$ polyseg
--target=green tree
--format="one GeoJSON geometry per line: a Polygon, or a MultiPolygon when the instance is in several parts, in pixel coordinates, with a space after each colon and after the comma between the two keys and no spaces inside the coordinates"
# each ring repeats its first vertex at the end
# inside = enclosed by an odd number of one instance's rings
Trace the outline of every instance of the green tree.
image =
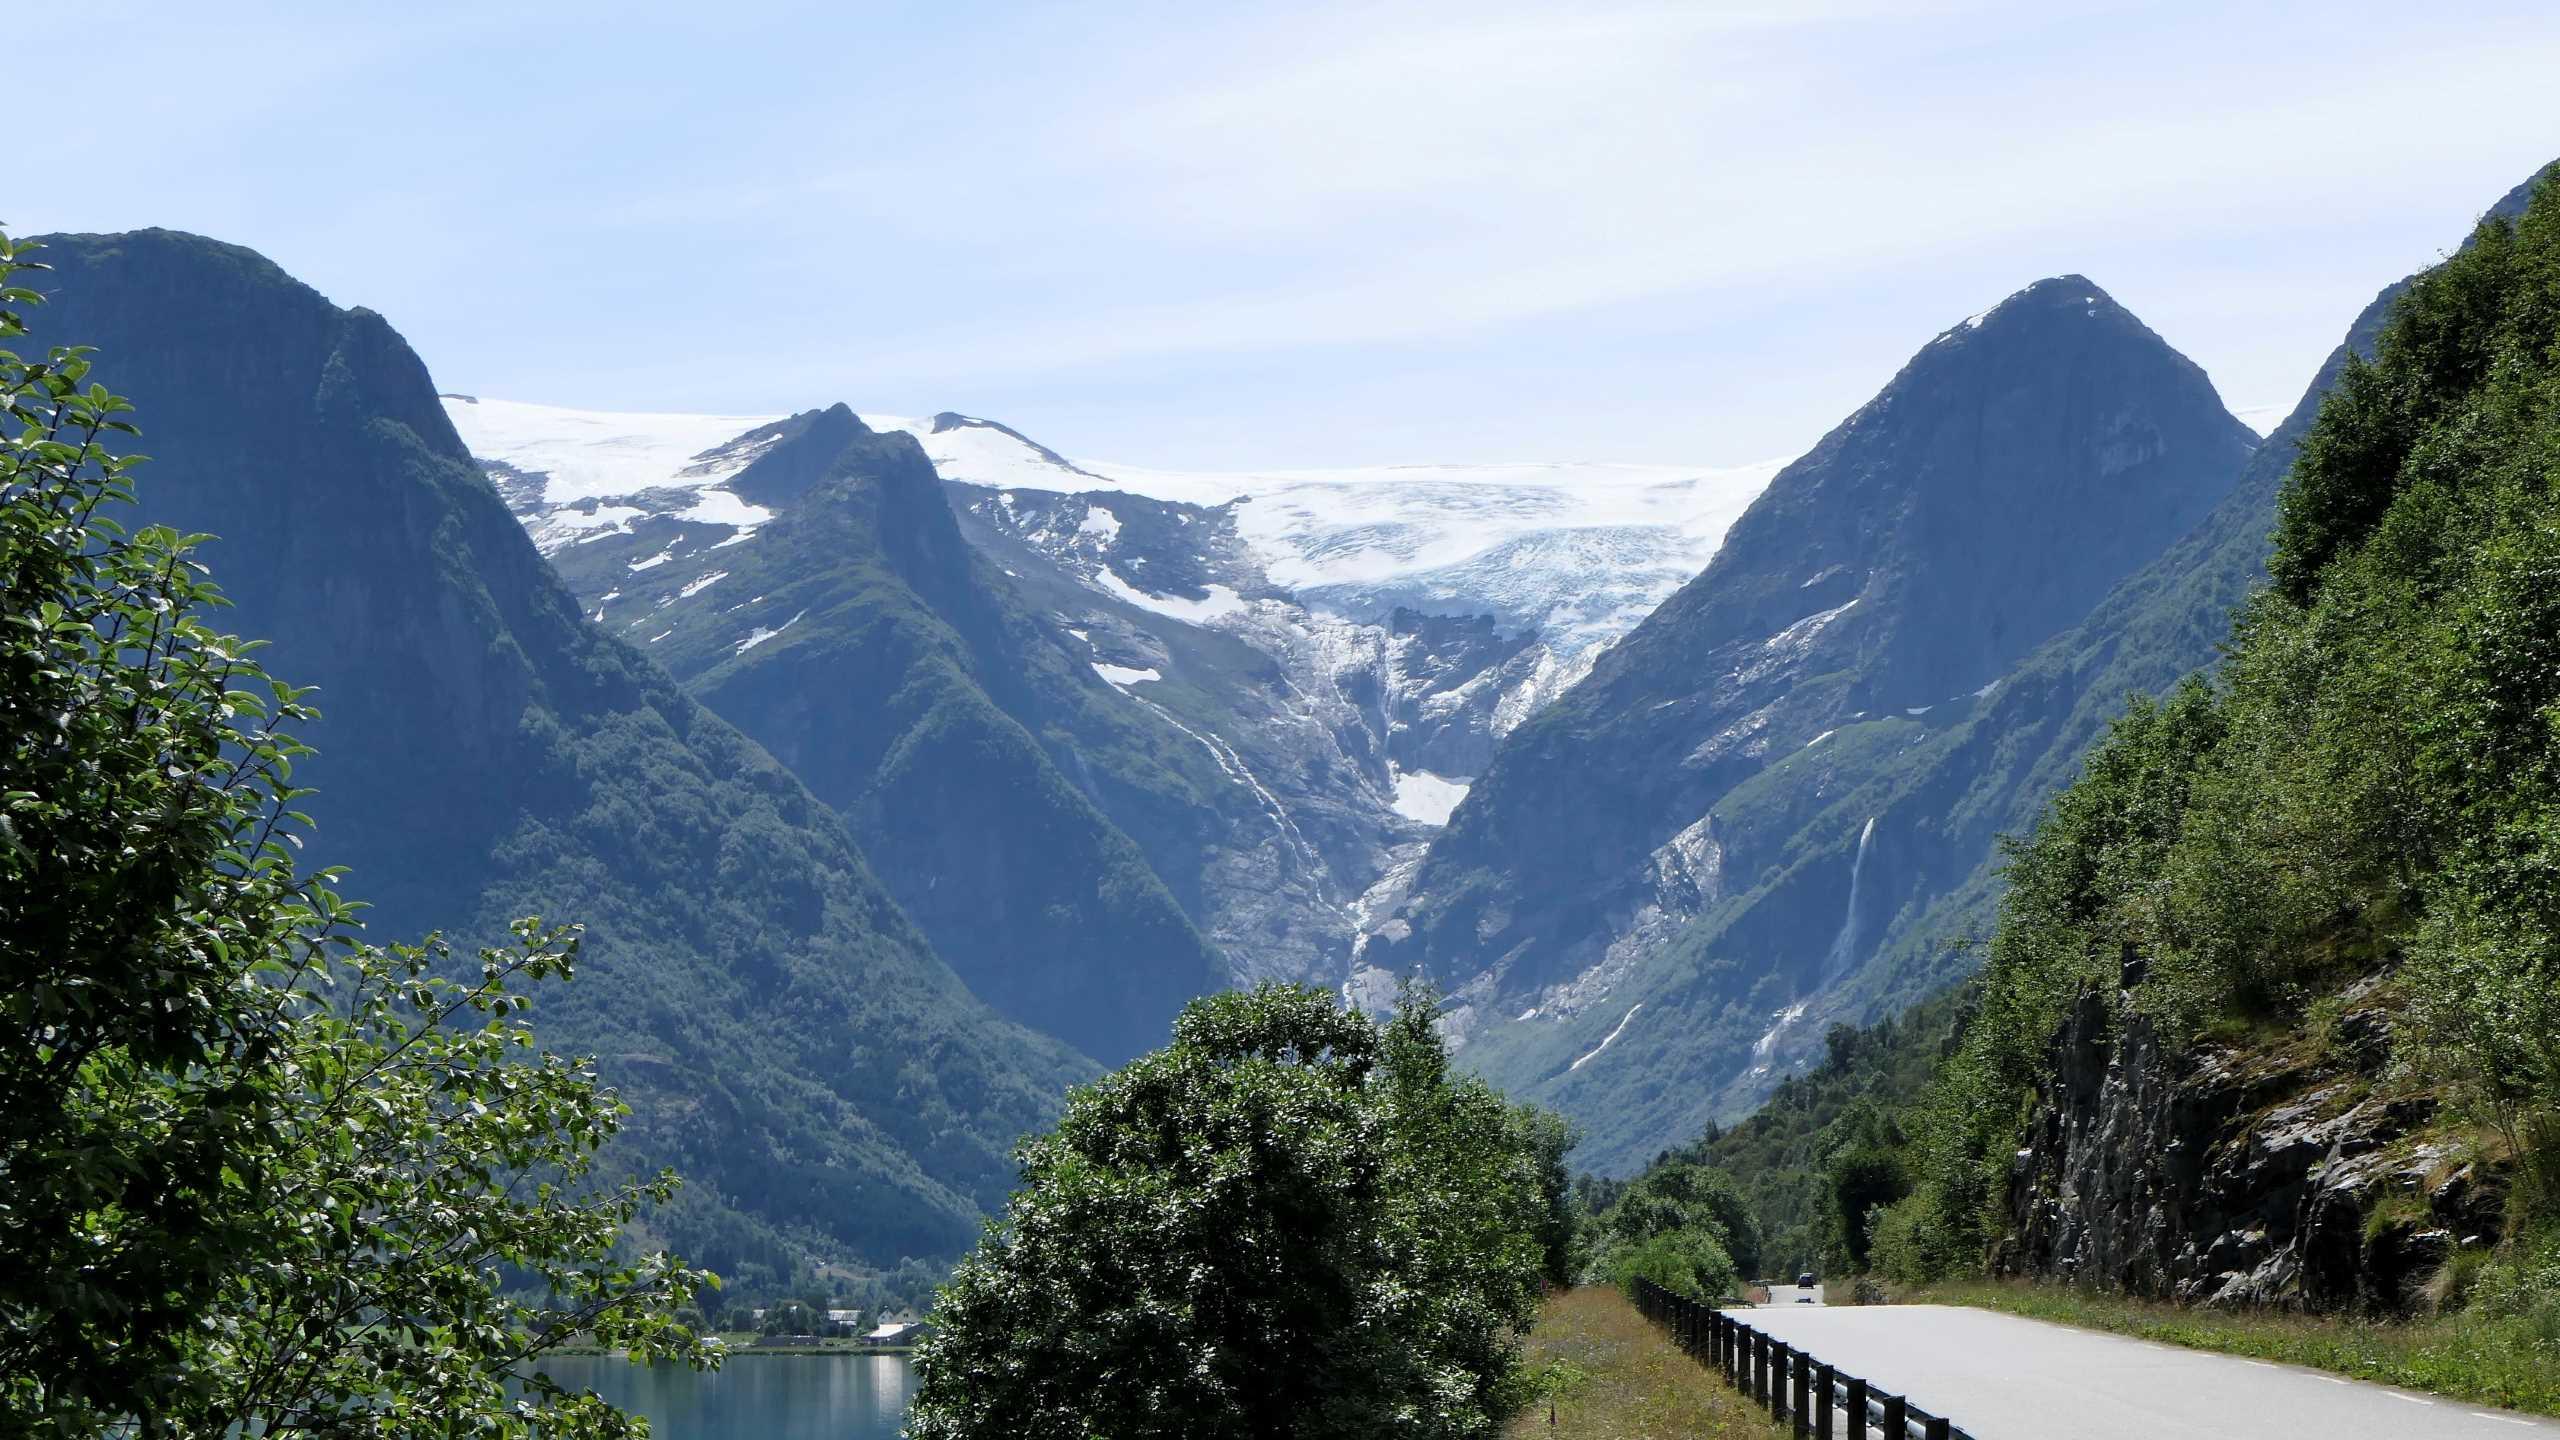
{"type": "Polygon", "coordinates": [[[760,1324],[756,1328],[765,1335],[806,1335],[816,1333],[820,1327],[821,1311],[801,1300],[785,1300],[766,1308],[760,1324]]]}
{"type": "Polygon", "coordinates": [[[1861,1144],[1836,1156],[1826,1170],[1830,1201],[1840,1247],[1855,1272],[1868,1269],[1871,1226],[1874,1212],[1903,1198],[1910,1188],[1899,1155],[1882,1145],[1861,1144]]]}
{"type": "Polygon", "coordinates": [[[1701,1227],[1667,1230],[1611,1252],[1610,1280],[1632,1293],[1639,1278],[1701,1303],[1713,1303],[1738,1297],[1743,1281],[1731,1257],[1712,1231],[1701,1227]]]}
{"type": "Polygon", "coordinates": [[[1579,1139],[1574,1126],[1561,1115],[1529,1105],[1514,1106],[1509,1115],[1515,1142],[1537,1167],[1542,1209],[1536,1226],[1542,1254],[1542,1271],[1549,1284],[1569,1285],[1581,1270],[1578,1215],[1573,1193],[1573,1177],[1565,1159],[1579,1139]]]}
{"type": "MultiPolygon", "coordinates": [[[[459,968],[441,945],[366,947],[328,871],[298,874],[294,726],[313,717],[304,694],[261,673],[250,645],[203,622],[220,597],[190,553],[200,538],[118,523],[138,461],[115,453],[131,406],[89,379],[86,353],[56,348],[44,360],[0,359],[0,981],[0,1431],[44,1435],[627,1434],[637,1426],[593,1397],[567,1395],[538,1372],[541,1355],[583,1329],[644,1354],[716,1359],[666,1318],[704,1278],[664,1257],[622,1257],[623,1224],[674,1183],[593,1184],[594,1157],[623,1114],[588,1066],[535,1051],[517,984],[571,973],[576,937],[524,921],[511,943],[459,968]]],[[[40,297],[8,280],[30,267],[26,248],[0,235],[0,340],[24,334],[16,308],[40,297]]]]}
{"type": "Polygon", "coordinates": [[[910,1434],[934,1440],[986,1437],[1211,1437],[1488,1436],[1512,1405],[1517,1336],[1532,1318],[1549,1249],[1541,1234],[1563,1192],[1540,1144],[1485,1085],[1451,1072],[1425,996],[1411,994],[1384,1026],[1308,987],[1267,986],[1194,1001],[1176,1021],[1173,1043],[1074,1093],[1058,1130],[1021,1147],[1022,1188],[941,1296],[938,1336],[924,1348],[910,1434]]]}
{"type": "Polygon", "coordinates": [[[1694,1230],[1714,1237],[1722,1251],[1745,1273],[1756,1272],[1763,1262],[1759,1225],[1750,1205],[1728,1175],[1710,1166],[1686,1160],[1657,1164],[1632,1182],[1601,1221],[1602,1230],[1619,1245],[1632,1246],[1673,1231],[1694,1230]]]}
{"type": "MultiPolygon", "coordinates": [[[[277,838],[300,745],[287,727],[310,714],[293,691],[264,683],[240,641],[210,632],[197,614],[211,598],[181,536],[153,528],[127,535],[104,510],[130,497],[132,461],[109,454],[103,442],[134,433],[127,403],[89,382],[86,352],[61,349],[34,363],[0,351],[0,398],[8,432],[0,453],[0,983],[0,1368],[12,1404],[152,1403],[181,1382],[179,1357],[232,1257],[269,1243],[253,1191],[265,1178],[240,1167],[276,1114],[278,996],[240,982],[243,959],[295,945],[296,934],[340,915],[326,888],[294,879],[277,838]]],[[[42,297],[10,281],[35,266],[24,247],[0,235],[0,344],[26,333],[18,309],[42,297]]]]}

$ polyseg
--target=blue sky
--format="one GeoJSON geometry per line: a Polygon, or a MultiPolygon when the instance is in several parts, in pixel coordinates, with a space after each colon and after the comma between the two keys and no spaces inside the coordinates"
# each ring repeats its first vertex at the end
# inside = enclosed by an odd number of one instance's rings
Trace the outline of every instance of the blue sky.
{"type": "Polygon", "coordinates": [[[960,410],[999,418],[1073,455],[1171,466],[1562,458],[1737,462],[1798,451],[1861,402],[1934,332],[2044,274],[2084,272],[2207,368],[2234,409],[2289,405],[2359,305],[2454,242],[2475,213],[2560,150],[2560,6],[2544,3],[2079,5],[1796,0],[1666,5],[774,4],[95,5],[56,61],[113,64],[113,100],[59,108],[82,138],[19,170],[1,217],[17,232],[171,225],[255,246],[340,302],[384,311],[450,389],[599,408],[960,410]]]}

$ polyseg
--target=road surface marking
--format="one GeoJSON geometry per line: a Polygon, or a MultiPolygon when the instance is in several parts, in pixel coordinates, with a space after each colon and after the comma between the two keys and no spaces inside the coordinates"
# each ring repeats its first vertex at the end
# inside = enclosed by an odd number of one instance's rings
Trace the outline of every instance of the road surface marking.
{"type": "Polygon", "coordinates": [[[2470,1412],[2476,1417],[2515,1425],[2532,1427],[2536,1422],[2530,1420],[2487,1412],[2470,1412]]]}
{"type": "Polygon", "coordinates": [[[2412,1404],[2431,1406],[2436,1402],[2431,1400],[2398,1392],[2385,1390],[2383,1393],[2412,1404]]]}

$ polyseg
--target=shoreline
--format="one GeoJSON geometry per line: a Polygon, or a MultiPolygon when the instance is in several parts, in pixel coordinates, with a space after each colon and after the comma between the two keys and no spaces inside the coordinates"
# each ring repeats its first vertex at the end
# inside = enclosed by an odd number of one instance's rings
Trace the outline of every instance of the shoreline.
{"type": "MultiPolygon", "coordinates": [[[[917,1346],[875,1347],[775,1346],[731,1345],[724,1348],[723,1360],[744,1356],[843,1357],[850,1358],[892,1356],[904,1358],[912,1357],[917,1346]]],[[[589,1346],[566,1346],[547,1351],[546,1356],[588,1358],[629,1358],[624,1350],[589,1346]]]]}

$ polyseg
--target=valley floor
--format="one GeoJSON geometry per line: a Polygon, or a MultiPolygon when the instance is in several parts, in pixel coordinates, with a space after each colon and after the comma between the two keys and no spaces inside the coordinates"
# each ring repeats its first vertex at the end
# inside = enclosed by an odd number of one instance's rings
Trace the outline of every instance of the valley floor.
{"type": "Polygon", "coordinates": [[[2488,1406],[2560,1416],[2560,1337],[2538,1335],[2522,1322],[2499,1322],[2457,1315],[2393,1325],[2268,1312],[2206,1311],[2024,1282],[1945,1283],[1909,1298],[1933,1303],[1976,1307],[2169,1345],[2290,1364],[2488,1406]]]}
{"type": "Polygon", "coordinates": [[[1512,1440],[1710,1440],[1714,1437],[1766,1440],[1786,1433],[1672,1344],[1662,1331],[1644,1319],[1616,1287],[1590,1285],[1552,1295],[1528,1341],[1525,1361],[1554,1377],[1553,1424],[1546,1399],[1516,1419],[1507,1433],[1512,1440]]]}

